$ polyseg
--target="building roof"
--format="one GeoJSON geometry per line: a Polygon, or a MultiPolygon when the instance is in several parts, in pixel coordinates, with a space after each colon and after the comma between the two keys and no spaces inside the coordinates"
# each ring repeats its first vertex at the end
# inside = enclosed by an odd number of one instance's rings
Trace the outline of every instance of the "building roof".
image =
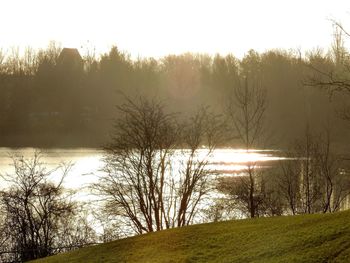
{"type": "Polygon", "coordinates": [[[81,56],[79,52],[76,48],[63,48],[59,56],[60,57],[70,56],[73,57],[79,57],[81,60],[81,56]]]}
{"type": "Polygon", "coordinates": [[[75,66],[81,67],[82,65],[83,60],[79,52],[76,48],[63,48],[58,58],[58,63],[59,65],[70,66],[77,67],[75,66]]]}

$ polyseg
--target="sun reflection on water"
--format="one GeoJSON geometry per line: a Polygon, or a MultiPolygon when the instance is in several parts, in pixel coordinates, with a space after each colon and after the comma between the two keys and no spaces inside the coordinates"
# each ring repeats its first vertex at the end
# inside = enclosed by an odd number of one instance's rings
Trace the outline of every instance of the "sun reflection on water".
{"type": "MultiPolygon", "coordinates": [[[[103,152],[96,149],[51,149],[42,151],[42,160],[48,169],[52,169],[58,165],[64,163],[69,163],[73,164],[71,169],[64,182],[65,187],[78,190],[78,194],[81,198],[89,194],[87,188],[89,184],[96,182],[103,166],[103,152]]],[[[248,151],[240,149],[217,149],[209,158],[209,162],[208,169],[222,174],[241,175],[246,168],[248,164],[253,165],[259,169],[271,166],[271,162],[280,160],[285,158],[280,157],[278,151],[270,150],[250,150],[248,151]]],[[[35,150],[32,148],[23,148],[18,150],[14,150],[9,148],[0,148],[0,172],[9,174],[13,173],[13,169],[10,156],[17,153],[22,155],[29,159],[35,150]]],[[[55,181],[59,179],[60,170],[53,172],[51,180],[55,181]]],[[[200,158],[207,153],[207,149],[200,149],[198,156],[200,158]]]]}

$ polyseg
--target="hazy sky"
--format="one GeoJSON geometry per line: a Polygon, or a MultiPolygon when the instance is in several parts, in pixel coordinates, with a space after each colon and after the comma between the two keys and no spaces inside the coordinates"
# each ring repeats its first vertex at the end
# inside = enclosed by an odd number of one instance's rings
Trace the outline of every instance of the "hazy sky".
{"type": "Polygon", "coordinates": [[[84,49],[95,47],[98,52],[107,51],[114,43],[121,49],[129,52],[133,57],[142,56],[153,56],[157,57],[172,53],[193,52],[220,53],[224,54],[232,53],[240,57],[250,49],[261,51],[274,48],[299,49],[303,51],[318,47],[328,47],[332,40],[332,24],[330,19],[335,19],[341,22],[350,32],[350,0],[211,0],[128,0],[122,1],[90,0],[0,0],[0,47],[6,49],[11,46],[17,46],[46,47],[50,39],[61,43],[62,47],[79,47],[82,53],[84,49]]]}

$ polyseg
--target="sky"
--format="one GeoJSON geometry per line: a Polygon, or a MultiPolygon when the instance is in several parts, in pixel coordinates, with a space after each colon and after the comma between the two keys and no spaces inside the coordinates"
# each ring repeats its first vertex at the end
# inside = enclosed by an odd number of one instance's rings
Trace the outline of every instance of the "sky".
{"type": "Polygon", "coordinates": [[[50,41],[56,41],[63,47],[69,47],[78,48],[81,53],[95,49],[97,54],[107,52],[114,44],[120,49],[129,53],[134,57],[160,57],[170,54],[178,54],[187,52],[215,54],[219,53],[224,55],[230,53],[238,57],[242,57],[251,49],[261,52],[272,49],[287,49],[300,50],[304,52],[317,48],[327,49],[331,44],[333,35],[332,20],[340,21],[344,27],[350,29],[350,0],[205,0],[114,0],[0,0],[0,48],[7,50],[14,46],[22,50],[27,46],[35,48],[45,48],[50,41]]]}

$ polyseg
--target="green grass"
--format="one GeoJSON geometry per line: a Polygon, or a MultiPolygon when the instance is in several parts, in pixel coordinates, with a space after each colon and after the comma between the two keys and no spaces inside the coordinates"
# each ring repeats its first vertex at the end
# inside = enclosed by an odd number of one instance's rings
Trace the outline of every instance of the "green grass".
{"type": "Polygon", "coordinates": [[[42,259],[35,262],[140,262],[144,263],[171,262],[237,262],[241,263],[252,262],[286,262],[290,263],[297,262],[350,262],[350,211],[332,214],[285,217],[279,217],[241,220],[197,225],[153,233],[124,239],[96,246],[88,247],[71,252],[42,259]]]}

